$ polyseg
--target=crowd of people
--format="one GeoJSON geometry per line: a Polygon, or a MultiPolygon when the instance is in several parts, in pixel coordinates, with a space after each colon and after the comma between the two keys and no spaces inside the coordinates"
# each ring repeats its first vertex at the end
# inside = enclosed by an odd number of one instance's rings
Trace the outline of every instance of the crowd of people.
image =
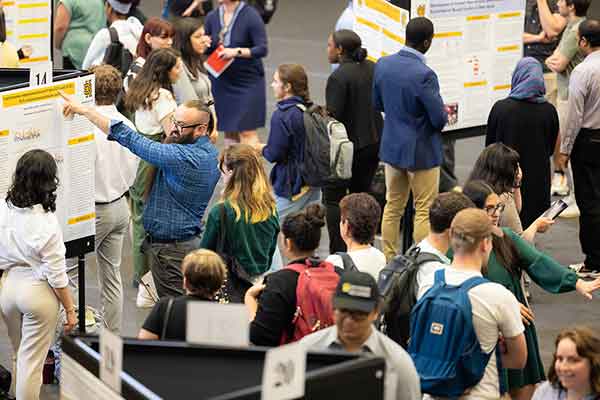
{"type": "MultiPolygon", "coordinates": [[[[434,24],[424,16],[411,19],[406,28],[406,44],[399,52],[371,62],[358,34],[342,27],[329,34],[325,56],[335,68],[327,80],[324,107],[317,107],[310,98],[308,74],[303,65],[286,63],[275,68],[270,87],[276,100],[265,144],[256,133],[266,122],[266,79],[262,60],[268,52],[264,13],[255,5],[236,0],[221,0],[214,10],[204,1],[167,1],[164,18],[141,18],[135,1],[121,0],[60,0],[55,18],[55,45],[62,47],[65,66],[87,69],[95,75],[95,106],[84,105],[62,92],[64,118],[86,118],[95,126],[96,252],[102,318],[106,328],[120,335],[123,323],[122,252],[131,252],[139,306],[152,308],[137,336],[144,340],[186,340],[187,304],[192,301],[245,304],[252,345],[277,346],[298,341],[314,351],[340,350],[381,356],[386,360],[385,399],[457,398],[466,399],[594,399],[600,397],[600,335],[584,327],[567,328],[558,335],[553,359],[546,375],[525,280],[529,278],[548,293],[576,292],[589,301],[600,286],[600,247],[594,242],[600,229],[600,167],[597,156],[600,139],[600,21],[585,18],[589,0],[560,0],[553,11],[546,0],[528,0],[524,57],[515,67],[509,96],[494,105],[487,120],[486,143],[461,189],[444,181],[453,144],[442,137],[449,117],[436,74],[424,61],[434,39],[434,24]],[[567,267],[536,248],[535,235],[551,230],[554,220],[545,215],[553,193],[568,194],[555,181],[564,177],[570,163],[580,220],[580,237],[585,263],[567,267]],[[330,179],[317,186],[305,166],[315,130],[308,119],[332,118],[341,123],[352,146],[351,179],[330,179]],[[400,224],[411,192],[415,208],[413,246],[407,256],[400,253],[400,224]],[[233,63],[218,76],[204,69],[205,57],[216,52],[233,63]],[[385,166],[385,204],[369,193],[380,162],[385,166]],[[317,256],[325,227],[329,238],[328,257],[317,256]],[[108,55],[116,41],[121,42],[120,60],[116,65],[108,55]],[[392,291],[383,290],[386,273],[392,270],[392,291]],[[219,131],[224,134],[224,149],[217,151],[219,131]],[[401,261],[409,263],[401,273],[393,268],[401,261]],[[131,234],[132,249],[124,249],[125,237],[131,234]],[[373,243],[381,228],[381,250],[373,243]],[[392,332],[398,329],[405,333],[400,341],[392,332]],[[404,312],[405,320],[393,319],[404,312]]],[[[61,228],[55,215],[58,168],[50,153],[33,149],[19,159],[10,188],[0,206],[0,311],[7,326],[16,361],[13,391],[18,399],[39,399],[42,366],[58,323],[67,335],[76,325],[75,307],[69,288],[61,228]]]]}

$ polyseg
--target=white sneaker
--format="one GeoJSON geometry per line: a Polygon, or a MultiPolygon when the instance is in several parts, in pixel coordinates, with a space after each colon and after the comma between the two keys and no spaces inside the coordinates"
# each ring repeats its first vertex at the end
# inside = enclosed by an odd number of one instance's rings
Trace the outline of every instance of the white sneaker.
{"type": "Polygon", "coordinates": [[[567,178],[565,174],[560,172],[554,172],[551,185],[551,195],[567,196],[569,193],[569,188],[567,182],[567,178]]]}
{"type": "Polygon", "coordinates": [[[584,263],[575,263],[577,264],[573,264],[569,265],[569,269],[570,269],[577,273],[577,275],[581,278],[588,278],[595,279],[599,277],[600,277],[600,273],[599,271],[587,270],[585,267],[584,263]]]}
{"type": "Polygon", "coordinates": [[[559,216],[559,217],[564,218],[576,218],[580,216],[580,211],[575,201],[573,201],[559,216]]]}

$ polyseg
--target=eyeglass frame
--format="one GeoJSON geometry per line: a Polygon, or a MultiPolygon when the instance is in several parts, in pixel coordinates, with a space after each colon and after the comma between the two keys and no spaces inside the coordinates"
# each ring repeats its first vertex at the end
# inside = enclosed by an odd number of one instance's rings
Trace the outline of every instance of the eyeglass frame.
{"type": "Polygon", "coordinates": [[[500,202],[502,203],[499,203],[495,206],[484,206],[484,210],[487,214],[488,216],[492,216],[496,214],[496,213],[498,210],[500,215],[505,209],[506,205],[507,204],[500,202]]]}
{"type": "Polygon", "coordinates": [[[195,128],[199,126],[204,126],[208,127],[208,123],[202,123],[187,125],[181,125],[181,122],[176,120],[174,116],[172,114],[170,117],[170,121],[180,133],[184,130],[182,129],[191,128],[195,128]]]}

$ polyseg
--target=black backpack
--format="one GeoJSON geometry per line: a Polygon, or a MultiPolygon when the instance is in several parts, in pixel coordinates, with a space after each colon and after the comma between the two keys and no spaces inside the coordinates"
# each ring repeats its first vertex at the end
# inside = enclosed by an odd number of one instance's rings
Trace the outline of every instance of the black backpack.
{"type": "Polygon", "coordinates": [[[420,266],[425,263],[434,261],[441,262],[443,261],[435,254],[420,251],[419,247],[413,247],[404,254],[400,254],[393,258],[379,274],[378,285],[380,293],[384,299],[384,310],[378,322],[379,329],[396,342],[406,349],[410,335],[410,321],[411,311],[417,300],[417,274],[420,266]]]}
{"type": "Polygon", "coordinates": [[[277,8],[278,0],[248,0],[247,3],[252,6],[256,9],[263,20],[263,21],[267,25],[274,14],[277,8]]]}
{"type": "Polygon", "coordinates": [[[342,260],[344,272],[351,271],[359,271],[354,262],[348,253],[344,252],[336,252],[335,255],[338,255],[342,260]]]}
{"type": "Polygon", "coordinates": [[[122,77],[125,77],[128,72],[130,67],[133,62],[133,56],[129,50],[119,41],[118,33],[115,28],[111,27],[109,29],[111,42],[105,52],[103,63],[106,64],[111,65],[121,72],[122,77]]]}

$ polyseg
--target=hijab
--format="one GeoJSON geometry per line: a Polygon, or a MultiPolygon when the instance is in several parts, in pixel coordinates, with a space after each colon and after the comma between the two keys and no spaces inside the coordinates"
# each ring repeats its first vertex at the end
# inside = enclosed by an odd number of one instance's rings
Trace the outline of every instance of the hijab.
{"type": "Polygon", "coordinates": [[[512,75],[511,88],[509,96],[511,98],[519,100],[523,100],[534,103],[541,103],[546,102],[545,93],[546,93],[542,66],[540,62],[531,57],[523,57],[518,63],[512,75]]]}

